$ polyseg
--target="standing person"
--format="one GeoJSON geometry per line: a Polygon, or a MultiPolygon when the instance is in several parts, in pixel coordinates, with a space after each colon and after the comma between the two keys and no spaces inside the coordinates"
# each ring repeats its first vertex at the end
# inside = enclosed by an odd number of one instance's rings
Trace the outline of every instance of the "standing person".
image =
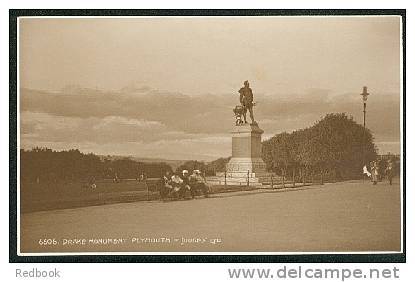
{"type": "Polygon", "coordinates": [[[393,165],[393,161],[390,159],[388,159],[387,165],[385,171],[386,176],[388,177],[389,183],[391,185],[392,185],[393,173],[394,166],[393,165]]]}
{"type": "Polygon", "coordinates": [[[119,176],[118,178],[118,173],[115,173],[113,181],[115,183],[119,183],[120,181],[119,176]]]}
{"type": "Polygon", "coordinates": [[[369,167],[370,177],[373,184],[373,179],[374,175],[373,177],[374,168],[373,161],[370,161],[369,163],[369,167]]]}
{"type": "Polygon", "coordinates": [[[191,192],[191,189],[189,181],[189,174],[188,170],[183,170],[182,172],[181,179],[183,180],[181,192],[180,190],[180,197],[185,198],[186,193],[189,189],[191,192]]]}
{"type": "Polygon", "coordinates": [[[379,170],[378,165],[376,161],[372,161],[371,164],[371,169],[372,179],[373,185],[377,185],[378,179],[379,170]]]}
{"type": "MultiPolygon", "coordinates": [[[[368,170],[366,165],[364,165],[363,170],[363,174],[367,175],[367,177],[371,178],[371,174],[369,170],[368,170]]],[[[370,170],[370,167],[369,168],[370,170]]]]}
{"type": "Polygon", "coordinates": [[[166,171],[162,178],[162,181],[160,189],[160,196],[162,200],[172,192],[173,188],[171,181],[171,178],[170,171],[166,171]]]}
{"type": "Polygon", "coordinates": [[[197,177],[196,170],[193,170],[192,174],[189,177],[190,192],[191,192],[192,199],[194,199],[196,195],[197,191],[197,177]]]}

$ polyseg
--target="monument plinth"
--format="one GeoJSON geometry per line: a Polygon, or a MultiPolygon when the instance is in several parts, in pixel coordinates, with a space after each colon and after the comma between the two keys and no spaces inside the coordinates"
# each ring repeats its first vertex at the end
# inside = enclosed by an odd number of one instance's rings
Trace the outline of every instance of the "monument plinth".
{"type": "Polygon", "coordinates": [[[256,187],[263,187],[264,183],[270,183],[272,173],[268,173],[266,170],[266,165],[261,156],[261,137],[264,131],[260,128],[256,122],[251,124],[247,124],[235,125],[231,133],[232,135],[232,156],[226,167],[226,172],[217,173],[216,177],[212,177],[208,180],[211,184],[230,185],[248,185],[256,187]]]}
{"type": "Polygon", "coordinates": [[[264,131],[260,129],[257,123],[252,124],[236,125],[232,131],[232,157],[227,166],[227,172],[229,176],[240,174],[245,177],[249,171],[250,174],[255,173],[266,173],[266,167],[264,162],[261,157],[261,137],[264,131]]]}

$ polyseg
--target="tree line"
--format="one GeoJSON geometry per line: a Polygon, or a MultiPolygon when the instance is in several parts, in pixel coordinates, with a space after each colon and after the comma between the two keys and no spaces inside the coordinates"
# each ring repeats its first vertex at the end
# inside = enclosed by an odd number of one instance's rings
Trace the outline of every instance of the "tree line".
{"type": "MultiPolygon", "coordinates": [[[[165,163],[153,162],[155,163],[135,161],[129,158],[114,159],[109,156],[105,157],[99,156],[92,153],[85,154],[76,149],[57,151],[48,148],[36,147],[30,150],[20,149],[21,179],[24,182],[36,182],[40,183],[61,182],[69,183],[78,182],[86,182],[91,180],[112,179],[116,178],[121,179],[137,179],[143,174],[149,178],[160,178],[167,171],[173,172],[172,167],[165,163]]],[[[208,163],[195,160],[190,160],[185,162],[176,168],[175,172],[181,174],[183,170],[187,170],[191,173],[194,170],[200,170],[205,176],[215,175],[216,171],[223,171],[230,158],[221,158],[212,162],[208,163]]]]}
{"type": "Polygon", "coordinates": [[[327,115],[322,119],[310,127],[289,133],[284,132],[276,135],[262,143],[262,156],[267,166],[267,169],[274,172],[279,175],[302,178],[305,177],[327,177],[334,180],[339,180],[354,179],[362,176],[362,166],[377,158],[376,150],[370,130],[357,123],[350,117],[343,113],[333,113],[327,115]]]}
{"type": "MultiPolygon", "coordinates": [[[[328,114],[310,127],[289,133],[285,132],[276,135],[269,139],[262,142],[262,157],[267,166],[267,170],[288,178],[323,177],[339,180],[351,179],[361,177],[363,165],[375,159],[377,155],[371,132],[355,122],[352,118],[343,113],[328,114]]],[[[96,155],[92,153],[86,154],[74,149],[63,151],[55,151],[51,149],[37,147],[30,150],[20,150],[21,168],[21,181],[74,182],[87,181],[93,177],[97,180],[116,177],[121,178],[137,179],[143,173],[149,178],[160,177],[167,171],[172,171],[172,167],[165,163],[146,163],[132,160],[128,158],[118,159],[113,159],[96,155]]],[[[185,169],[190,172],[197,169],[207,176],[226,170],[226,165],[231,157],[226,157],[207,163],[194,160],[185,162],[176,169],[177,174],[185,169]]]]}
{"type": "Polygon", "coordinates": [[[172,168],[166,163],[145,163],[132,160],[128,158],[113,160],[109,158],[98,156],[92,153],[86,154],[81,152],[77,149],[73,149],[65,151],[57,151],[47,148],[41,148],[37,147],[30,150],[20,149],[21,180],[25,182],[80,182],[89,181],[92,177],[96,180],[105,179],[112,179],[116,177],[120,179],[137,179],[142,173],[149,177],[161,177],[167,170],[172,172],[172,168]]]}

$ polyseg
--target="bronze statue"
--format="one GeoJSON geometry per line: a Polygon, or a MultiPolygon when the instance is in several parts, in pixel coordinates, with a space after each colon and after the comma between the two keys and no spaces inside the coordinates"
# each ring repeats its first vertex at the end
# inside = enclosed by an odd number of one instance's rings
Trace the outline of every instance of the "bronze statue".
{"type": "Polygon", "coordinates": [[[244,123],[246,124],[247,123],[246,116],[246,112],[249,111],[252,124],[256,123],[254,119],[253,111],[253,107],[255,104],[253,101],[253,95],[252,90],[249,86],[249,82],[245,80],[244,85],[244,87],[243,87],[239,90],[241,107],[237,106],[234,110],[235,115],[237,119],[236,124],[238,125],[242,124],[241,119],[239,122],[238,119],[238,115],[242,114],[244,119],[244,123]]]}

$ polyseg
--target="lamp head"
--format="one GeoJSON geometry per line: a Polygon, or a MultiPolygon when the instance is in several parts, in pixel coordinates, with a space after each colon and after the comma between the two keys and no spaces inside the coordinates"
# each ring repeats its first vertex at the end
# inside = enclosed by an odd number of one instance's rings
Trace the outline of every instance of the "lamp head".
{"type": "Polygon", "coordinates": [[[367,98],[369,94],[367,91],[367,86],[364,86],[363,89],[363,93],[361,93],[363,101],[366,102],[367,100],[367,98]]]}

